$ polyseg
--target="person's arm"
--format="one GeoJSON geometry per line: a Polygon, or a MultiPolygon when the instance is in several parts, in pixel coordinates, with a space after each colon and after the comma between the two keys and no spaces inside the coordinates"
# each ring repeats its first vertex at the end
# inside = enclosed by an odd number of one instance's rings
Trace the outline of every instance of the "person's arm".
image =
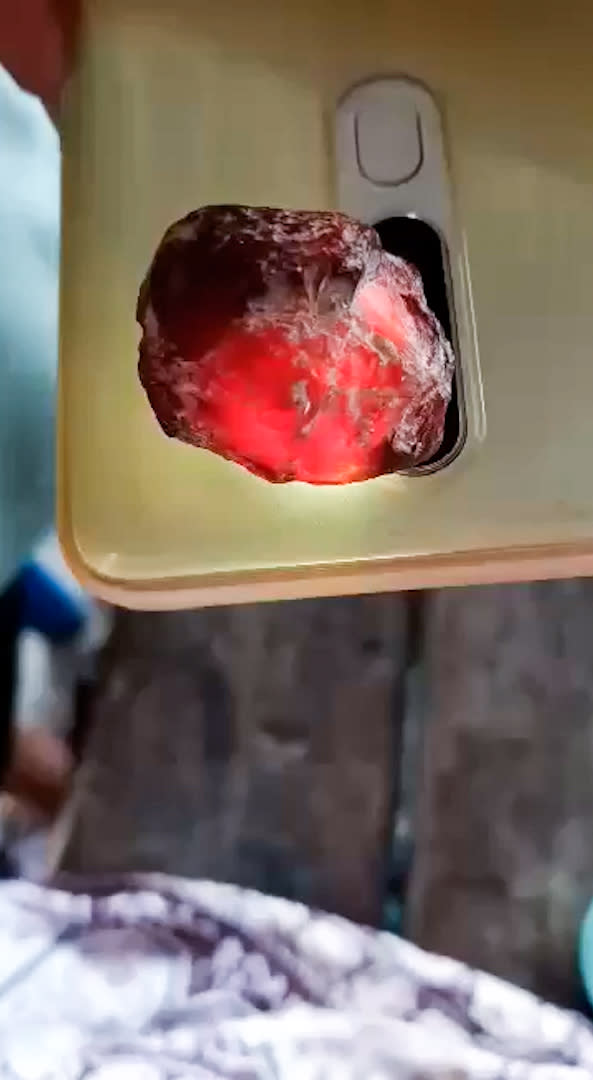
{"type": "MultiPolygon", "coordinates": [[[[36,515],[21,512],[19,491],[27,499],[25,487],[14,483],[16,462],[23,464],[23,475],[38,465],[34,480],[47,491],[47,527],[51,519],[51,482],[44,483],[45,442],[52,438],[52,412],[57,260],[48,256],[48,238],[57,240],[58,169],[56,135],[38,109],[18,102],[18,91],[6,72],[24,89],[39,97],[55,121],[61,89],[68,70],[73,46],[78,0],[8,0],[0,5],[0,74],[3,78],[3,96],[0,103],[6,125],[0,180],[1,206],[0,221],[0,276],[5,269],[1,260],[18,258],[20,274],[4,275],[5,290],[0,289],[0,365],[5,354],[19,357],[17,368],[0,368],[0,406],[5,406],[0,427],[0,449],[12,464],[4,476],[0,457],[0,531],[4,544],[0,546],[0,789],[17,797],[44,814],[54,815],[66,795],[72,762],[68,747],[49,730],[15,727],[13,722],[17,666],[16,644],[21,618],[21,600],[17,558],[27,556],[27,544],[33,537],[36,515]],[[23,159],[27,166],[32,130],[49,156],[48,181],[43,208],[36,189],[30,202],[14,180],[23,159]],[[32,319],[22,318],[27,306],[22,294],[22,282],[34,280],[41,297],[32,319]],[[22,393],[29,408],[24,417],[14,404],[22,393]],[[27,139],[14,139],[14,126],[22,120],[27,139]]],[[[32,168],[23,168],[22,176],[33,185],[32,168]]],[[[36,527],[43,527],[43,509],[36,527]]]]}

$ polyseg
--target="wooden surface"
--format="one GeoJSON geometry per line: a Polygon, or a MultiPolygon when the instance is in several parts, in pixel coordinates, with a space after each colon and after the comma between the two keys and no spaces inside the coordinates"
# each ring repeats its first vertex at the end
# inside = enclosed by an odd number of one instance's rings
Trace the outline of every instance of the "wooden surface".
{"type": "Polygon", "coordinates": [[[593,582],[572,582],[443,591],[427,598],[424,634],[424,674],[428,697],[418,826],[407,921],[410,935],[427,948],[451,954],[570,1005],[578,996],[575,954],[579,920],[593,895],[593,582]]]}
{"type": "Polygon", "coordinates": [[[66,868],[82,871],[148,869],[234,881],[289,896],[368,922],[379,920],[388,851],[402,716],[407,614],[405,597],[381,596],[167,614],[117,613],[114,632],[103,662],[99,692],[92,703],[92,730],[80,779],[74,829],[63,861],[66,868]]]}
{"type": "Polygon", "coordinates": [[[406,744],[403,818],[414,821],[415,845],[405,929],[423,946],[460,958],[571,1006],[578,998],[575,951],[579,920],[593,893],[593,583],[575,581],[350,599],[309,601],[166,615],[119,613],[92,708],[92,731],[80,780],[74,826],[64,864],[82,871],[150,868],[232,880],[307,901],[367,922],[378,920],[394,805],[398,800],[402,720],[406,695],[406,744]]]}

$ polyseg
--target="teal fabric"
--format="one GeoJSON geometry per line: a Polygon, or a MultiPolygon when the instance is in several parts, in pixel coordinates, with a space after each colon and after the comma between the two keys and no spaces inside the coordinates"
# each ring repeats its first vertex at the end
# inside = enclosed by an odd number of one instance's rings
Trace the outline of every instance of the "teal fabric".
{"type": "Polygon", "coordinates": [[[0,67],[0,591],[31,551],[33,544],[53,525],[54,501],[54,401],[56,380],[59,252],[59,186],[60,156],[58,136],[39,100],[22,91],[4,69],[0,67]]]}
{"type": "Polygon", "coordinates": [[[591,902],[581,924],[578,946],[578,964],[584,988],[589,1005],[593,1008],[593,902],[591,902]]]}

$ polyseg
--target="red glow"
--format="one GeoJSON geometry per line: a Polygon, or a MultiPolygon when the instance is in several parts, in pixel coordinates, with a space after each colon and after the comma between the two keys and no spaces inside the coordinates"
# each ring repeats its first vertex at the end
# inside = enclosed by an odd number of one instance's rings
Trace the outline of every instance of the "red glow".
{"type": "Polygon", "coordinates": [[[272,481],[298,480],[315,484],[338,484],[369,478],[424,458],[439,446],[450,381],[449,352],[437,322],[427,309],[418,276],[402,262],[384,254],[374,231],[338,215],[290,214],[280,211],[250,211],[224,207],[202,210],[168,231],[140,294],[139,317],[145,332],[141,347],[140,376],[159,420],[166,433],[213,451],[272,481]]]}

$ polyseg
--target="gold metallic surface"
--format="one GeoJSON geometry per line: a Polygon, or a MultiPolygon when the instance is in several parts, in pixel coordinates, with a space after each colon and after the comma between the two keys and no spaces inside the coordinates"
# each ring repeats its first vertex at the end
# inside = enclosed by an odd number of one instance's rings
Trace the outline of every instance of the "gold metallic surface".
{"type": "Polygon", "coordinates": [[[80,66],[69,92],[64,123],[64,222],[60,392],[60,535],[71,564],[100,594],[136,605],[156,606],[320,593],[523,576],[546,576],[588,569],[593,546],[593,143],[593,5],[570,0],[561,6],[527,2],[480,5],[464,0],[377,0],[366,4],[334,0],[216,0],[86,0],[87,22],[80,66]],[[460,237],[451,259],[460,268],[467,252],[481,372],[468,359],[468,442],[459,457],[442,472],[420,477],[389,477],[336,489],[272,486],[215,457],[164,437],[151,412],[136,376],[138,329],[133,318],[138,286],[163,231],[174,219],[209,201],[324,209],[335,205],[332,125],[336,101],[354,83],[371,75],[406,73],[428,84],[443,110],[460,237]]]}

